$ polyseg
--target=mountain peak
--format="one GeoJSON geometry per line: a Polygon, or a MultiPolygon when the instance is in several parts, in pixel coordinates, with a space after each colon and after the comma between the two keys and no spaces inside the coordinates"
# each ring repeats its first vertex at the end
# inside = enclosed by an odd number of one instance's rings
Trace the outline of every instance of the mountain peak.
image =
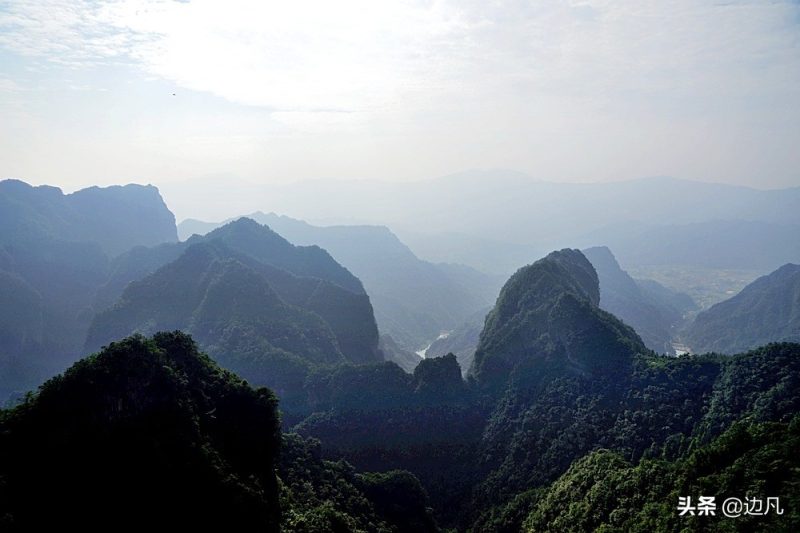
{"type": "Polygon", "coordinates": [[[488,316],[476,352],[472,370],[480,384],[500,392],[511,375],[536,374],[547,368],[556,368],[578,375],[612,372],[621,365],[626,366],[635,352],[646,350],[637,334],[612,315],[599,309],[599,284],[596,272],[584,255],[579,250],[565,249],[553,253],[517,271],[503,287],[495,307],[488,316]]]}

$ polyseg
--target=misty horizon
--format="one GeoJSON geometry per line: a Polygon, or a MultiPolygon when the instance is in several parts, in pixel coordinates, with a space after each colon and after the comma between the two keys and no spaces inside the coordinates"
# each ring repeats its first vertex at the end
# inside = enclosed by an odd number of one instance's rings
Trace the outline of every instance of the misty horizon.
{"type": "Polygon", "coordinates": [[[355,179],[417,180],[472,168],[509,168],[557,182],[610,181],[657,175],[768,188],[798,185],[800,114],[794,100],[800,85],[797,34],[800,6],[791,1],[642,3],[556,2],[528,6],[514,3],[396,2],[377,5],[356,0],[331,5],[325,2],[290,4],[239,1],[223,6],[210,2],[159,2],[130,0],[42,4],[12,0],[0,7],[0,113],[6,126],[0,134],[1,173],[38,184],[55,183],[69,190],[97,184],[148,182],[164,186],[219,175],[262,183],[355,179]]]}
{"type": "Polygon", "coordinates": [[[0,0],[0,532],[146,530],[314,533],[800,532],[800,33],[800,0],[379,0],[0,0]]]}

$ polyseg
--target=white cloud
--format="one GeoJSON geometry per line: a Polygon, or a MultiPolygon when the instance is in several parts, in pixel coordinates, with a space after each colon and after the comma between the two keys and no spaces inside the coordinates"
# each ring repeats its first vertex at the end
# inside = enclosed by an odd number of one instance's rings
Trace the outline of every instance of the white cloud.
{"type": "Polygon", "coordinates": [[[206,91],[238,103],[267,107],[286,112],[371,111],[433,96],[484,96],[498,91],[598,98],[670,92],[674,96],[707,96],[720,91],[763,91],[764,79],[796,90],[800,76],[796,27],[797,5],[791,2],[742,1],[722,4],[696,1],[568,2],[377,2],[368,0],[269,2],[254,0],[173,2],[134,0],[99,2],[9,2],[0,18],[0,45],[21,53],[74,67],[123,60],[134,62],[147,72],[193,90],[206,91]]]}
{"type": "MultiPolygon", "coordinates": [[[[32,83],[50,69],[66,80],[63,69],[103,73],[104,66],[125,64],[136,69],[138,79],[165,80],[187,90],[214,95],[232,103],[257,107],[257,121],[234,116],[224,134],[235,140],[248,136],[247,153],[269,152],[256,161],[267,168],[280,158],[281,173],[292,177],[292,163],[285,154],[300,154],[297,168],[310,164],[312,152],[330,174],[385,175],[382,166],[425,173],[449,172],[468,166],[515,166],[538,175],[590,179],[667,173],[719,178],[730,172],[754,174],[767,159],[741,153],[772,154],[770,161],[781,161],[782,180],[796,179],[797,152],[786,148],[799,141],[800,108],[795,104],[800,90],[800,5],[790,0],[736,0],[725,2],[698,0],[541,0],[414,0],[393,2],[370,0],[264,1],[250,0],[170,2],[153,0],[69,1],[7,0],[0,4],[0,48],[25,59],[32,83]],[[729,154],[729,162],[707,163],[704,152],[729,154]],[[253,122],[271,118],[268,130],[253,122]],[[698,141],[715,145],[701,150],[698,141]]],[[[204,132],[214,132],[212,112],[187,107],[179,120],[141,121],[141,131],[179,138],[202,122],[204,132]]],[[[230,143],[220,143],[219,171],[239,161],[243,154],[230,143]]],[[[63,85],[103,84],[100,74],[63,85]]],[[[192,157],[190,149],[169,166],[170,173],[192,157]]]]}

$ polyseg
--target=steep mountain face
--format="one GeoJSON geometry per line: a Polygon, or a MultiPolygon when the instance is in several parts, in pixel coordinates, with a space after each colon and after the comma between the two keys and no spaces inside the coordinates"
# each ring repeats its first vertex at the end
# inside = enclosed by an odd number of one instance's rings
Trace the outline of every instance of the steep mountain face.
{"type": "Polygon", "coordinates": [[[769,342],[784,341],[800,342],[800,265],[786,264],[770,274],[762,277],[747,286],[738,294],[728,300],[721,302],[698,314],[686,333],[687,342],[693,352],[702,353],[711,351],[730,354],[740,352],[769,342]]]}
{"type": "Polygon", "coordinates": [[[118,257],[112,262],[109,280],[97,293],[97,306],[108,305],[116,300],[129,283],[140,279],[177,258],[185,249],[193,244],[212,241],[224,243],[227,248],[261,263],[273,266],[296,276],[322,279],[356,294],[365,294],[361,281],[339,264],[324,250],[316,246],[295,246],[269,228],[247,218],[240,218],[216,229],[204,236],[197,235],[184,242],[158,246],[149,248],[137,247],[118,257]]]}
{"type": "Polygon", "coordinates": [[[505,388],[511,375],[536,374],[535,367],[543,365],[567,368],[576,375],[590,375],[595,372],[607,373],[629,366],[634,353],[647,351],[640,339],[631,328],[598,307],[600,296],[598,277],[592,265],[578,250],[566,250],[553,253],[515,273],[503,287],[494,309],[487,317],[475,355],[473,372],[478,384],[499,393],[505,388]]]}
{"type": "Polygon", "coordinates": [[[14,392],[24,388],[34,386],[37,378],[46,372],[36,357],[44,352],[47,334],[45,327],[45,312],[41,295],[23,279],[15,274],[0,270],[0,336],[0,400],[0,404],[14,392]]]}
{"type": "MultiPolygon", "coordinates": [[[[294,246],[267,227],[243,217],[202,237],[198,236],[185,242],[151,248],[137,248],[121,256],[114,264],[114,273],[107,284],[100,291],[105,301],[118,298],[117,290],[176,260],[179,256],[194,245],[208,244],[227,257],[234,258],[254,269],[266,277],[272,288],[285,303],[311,311],[324,319],[332,330],[340,348],[348,360],[357,363],[380,360],[381,355],[378,349],[378,335],[371,303],[359,280],[332,258],[326,251],[314,246],[306,247],[294,246]]],[[[88,344],[92,348],[97,348],[96,344],[88,344]]]]}
{"type": "MultiPolygon", "coordinates": [[[[519,271],[508,282],[486,322],[470,380],[459,385],[456,357],[422,360],[411,379],[394,366],[346,367],[313,375],[306,387],[315,400],[312,414],[295,427],[299,433],[321,439],[326,457],[343,457],[364,469],[406,468],[414,473],[433,496],[432,501],[444,526],[473,531],[520,531],[527,522],[555,531],[562,522],[577,531],[593,530],[591,520],[626,520],[631,514],[583,515],[570,504],[583,501],[585,491],[559,492],[564,474],[605,449],[629,466],[657,459],[670,462],[663,472],[681,472],[685,465],[702,460],[704,451],[727,446],[725,434],[740,422],[789,424],[800,409],[800,344],[778,344],[735,357],[666,357],[649,352],[631,328],[597,306],[601,298],[599,281],[589,261],[577,250],[563,250],[519,271]],[[548,507],[555,490],[557,508],[548,507]]],[[[783,462],[755,459],[759,472],[750,478],[780,479],[786,488],[797,482],[797,473],[779,471],[792,457],[776,440],[782,431],[767,434],[755,427],[755,447],[741,456],[747,462],[762,450],[778,450],[783,462]]],[[[603,513],[627,506],[614,495],[639,490],[623,484],[604,495],[603,513]]],[[[724,463],[713,462],[705,475],[738,476],[724,463]]],[[[674,492],[678,477],[646,490],[674,492]]],[[[620,478],[614,477],[599,484],[598,491],[620,478]]],[[[735,454],[745,450],[734,444],[735,454]]],[[[667,524],[674,518],[662,516],[667,524]]]]}
{"type": "Polygon", "coordinates": [[[600,286],[600,307],[616,316],[634,328],[648,348],[660,353],[673,354],[672,341],[678,328],[683,321],[683,314],[692,308],[677,308],[672,304],[678,302],[678,296],[664,298],[660,296],[669,290],[652,281],[641,284],[632,278],[620,267],[611,251],[606,247],[594,247],[582,251],[592,264],[598,275],[600,286]]]}
{"type": "MultiPolygon", "coordinates": [[[[362,281],[371,299],[380,331],[391,336],[402,348],[414,351],[424,346],[444,331],[453,329],[479,309],[488,305],[495,298],[499,285],[496,279],[468,267],[457,265],[434,264],[420,260],[388,228],[381,226],[336,226],[320,227],[287,217],[258,212],[248,216],[269,227],[296,244],[321,246],[362,281]]],[[[179,227],[181,234],[209,231],[214,225],[197,221],[184,221],[179,227]]]]}
{"type": "Polygon", "coordinates": [[[44,186],[34,187],[17,180],[0,181],[0,270],[4,289],[15,304],[0,320],[0,331],[24,331],[25,342],[21,345],[15,333],[0,342],[0,395],[4,400],[11,392],[31,389],[46,377],[62,370],[79,356],[94,311],[93,304],[94,292],[108,279],[109,257],[137,245],[177,241],[174,217],[164,204],[156,188],[149,186],[129,185],[122,187],[92,188],[65,195],[57,188],[44,186]],[[14,314],[25,316],[34,311],[38,318],[27,322],[21,330],[14,314]]]}
{"type": "MultiPolygon", "coordinates": [[[[597,272],[600,285],[600,307],[631,325],[648,348],[661,353],[674,354],[671,342],[677,330],[684,322],[684,315],[697,307],[689,296],[671,290],[652,280],[635,280],[620,268],[614,257],[606,247],[589,248],[583,252],[597,272]]],[[[490,308],[474,315],[445,337],[437,340],[428,348],[427,355],[438,356],[453,352],[456,356],[466,376],[472,364],[486,316],[490,308]]]]}
{"type": "Polygon", "coordinates": [[[151,246],[164,242],[177,241],[177,234],[174,217],[164,203],[156,187],[131,184],[104,188],[93,187],[65,195],[58,188],[46,186],[33,187],[18,180],[0,180],[0,242],[7,243],[37,242],[50,240],[72,242],[96,242],[107,255],[114,256],[138,245],[151,246]]]}
{"type": "Polygon", "coordinates": [[[48,381],[37,394],[11,411],[0,412],[0,477],[5,482],[0,494],[0,523],[6,531],[48,530],[66,527],[97,530],[124,520],[126,527],[147,527],[155,523],[174,528],[239,528],[278,531],[280,512],[274,469],[280,444],[279,420],[274,396],[264,388],[256,392],[233,375],[219,369],[208,357],[198,353],[190,338],[177,334],[158,334],[150,340],[137,336],[111,345],[102,352],[78,363],[63,375],[48,381]]]}
{"type": "Polygon", "coordinates": [[[97,315],[92,324],[86,342],[86,350],[93,350],[115,339],[137,332],[150,334],[156,331],[178,329],[192,333],[217,361],[254,383],[272,387],[291,408],[303,400],[303,381],[314,366],[345,362],[362,363],[381,360],[377,332],[367,295],[353,293],[325,280],[297,276],[234,251],[220,238],[189,244],[179,258],[141,280],[131,283],[115,306],[97,315]]]}
{"type": "Polygon", "coordinates": [[[258,260],[299,276],[323,279],[357,294],[365,292],[361,281],[331,257],[327,251],[314,244],[306,246],[296,246],[274,231],[249,218],[240,218],[209,233],[203,238],[189,239],[188,244],[201,240],[221,240],[233,249],[244,252],[258,260]]]}

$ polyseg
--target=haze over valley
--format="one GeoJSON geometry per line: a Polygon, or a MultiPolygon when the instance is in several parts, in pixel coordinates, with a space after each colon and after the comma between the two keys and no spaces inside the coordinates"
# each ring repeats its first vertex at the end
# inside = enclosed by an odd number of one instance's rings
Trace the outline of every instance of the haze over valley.
{"type": "Polygon", "coordinates": [[[800,5],[796,0],[465,2],[385,1],[11,0],[0,3],[0,455],[0,532],[145,530],[327,533],[800,532],[800,356],[800,5]]]}

